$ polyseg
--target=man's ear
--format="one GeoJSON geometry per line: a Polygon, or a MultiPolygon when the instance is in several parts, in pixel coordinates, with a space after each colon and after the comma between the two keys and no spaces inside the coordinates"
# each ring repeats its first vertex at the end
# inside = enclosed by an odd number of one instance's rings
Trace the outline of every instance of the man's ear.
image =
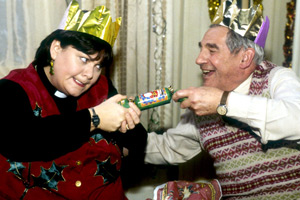
{"type": "Polygon", "coordinates": [[[251,66],[252,63],[255,55],[255,50],[253,48],[249,48],[245,50],[242,53],[240,64],[240,68],[245,69],[251,66]]]}
{"type": "Polygon", "coordinates": [[[56,40],[53,40],[50,47],[50,54],[52,59],[55,60],[58,54],[61,50],[61,48],[60,41],[56,40]]]}

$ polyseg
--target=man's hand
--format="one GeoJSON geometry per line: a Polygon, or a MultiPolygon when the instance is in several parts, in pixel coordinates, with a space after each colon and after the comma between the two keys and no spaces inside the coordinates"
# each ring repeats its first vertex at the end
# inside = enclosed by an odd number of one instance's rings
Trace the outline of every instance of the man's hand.
{"type": "Polygon", "coordinates": [[[223,91],[217,88],[211,87],[191,87],[187,89],[178,90],[173,96],[173,100],[177,102],[178,100],[179,99],[187,97],[181,104],[180,107],[184,109],[184,108],[188,108],[193,111],[194,111],[196,115],[200,116],[213,114],[217,113],[216,109],[220,102],[223,92],[223,91]]]}

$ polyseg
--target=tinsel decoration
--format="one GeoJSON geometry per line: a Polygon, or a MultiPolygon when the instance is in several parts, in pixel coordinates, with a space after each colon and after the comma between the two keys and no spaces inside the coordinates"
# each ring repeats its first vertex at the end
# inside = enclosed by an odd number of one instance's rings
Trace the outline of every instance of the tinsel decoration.
{"type": "Polygon", "coordinates": [[[296,0],[291,0],[291,2],[287,3],[287,13],[286,18],[287,16],[287,21],[285,29],[285,42],[283,46],[283,48],[285,60],[283,63],[283,66],[286,67],[291,68],[292,66],[292,54],[293,54],[292,49],[294,30],[295,15],[296,13],[295,9],[296,7],[296,0]]]}
{"type": "Polygon", "coordinates": [[[216,13],[216,12],[218,9],[220,5],[220,0],[208,0],[208,7],[210,19],[212,21],[216,13]]]}
{"type": "MultiPolygon", "coordinates": [[[[155,44],[156,44],[154,53],[155,75],[155,89],[158,89],[162,87],[163,62],[163,54],[164,40],[166,32],[166,21],[163,16],[163,7],[162,0],[153,0],[152,14],[153,20],[153,31],[156,35],[156,40],[155,44]]],[[[160,129],[162,125],[161,124],[161,118],[158,111],[158,108],[153,108],[152,111],[149,124],[148,127],[148,131],[154,131],[160,129]]]]}

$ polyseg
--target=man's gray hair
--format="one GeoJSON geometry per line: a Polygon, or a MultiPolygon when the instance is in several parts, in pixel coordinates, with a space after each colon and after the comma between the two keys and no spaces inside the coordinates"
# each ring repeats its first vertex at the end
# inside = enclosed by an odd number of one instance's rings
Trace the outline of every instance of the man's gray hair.
{"type": "MultiPolygon", "coordinates": [[[[229,49],[231,53],[236,54],[243,48],[243,49],[252,48],[255,50],[254,62],[257,64],[259,64],[263,61],[264,57],[264,49],[252,41],[248,39],[243,37],[237,33],[230,29],[229,30],[227,34],[226,43],[226,44],[229,49]]],[[[210,25],[210,28],[221,26],[222,25],[217,24],[214,24],[210,25]]]]}

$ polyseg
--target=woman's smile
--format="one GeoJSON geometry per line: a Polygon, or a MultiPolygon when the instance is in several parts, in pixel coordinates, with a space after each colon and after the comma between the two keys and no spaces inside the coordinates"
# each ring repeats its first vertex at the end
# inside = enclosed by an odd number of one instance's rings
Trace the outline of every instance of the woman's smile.
{"type": "Polygon", "coordinates": [[[79,86],[82,87],[84,87],[86,84],[83,83],[77,79],[73,77],[74,82],[79,86]]]}

